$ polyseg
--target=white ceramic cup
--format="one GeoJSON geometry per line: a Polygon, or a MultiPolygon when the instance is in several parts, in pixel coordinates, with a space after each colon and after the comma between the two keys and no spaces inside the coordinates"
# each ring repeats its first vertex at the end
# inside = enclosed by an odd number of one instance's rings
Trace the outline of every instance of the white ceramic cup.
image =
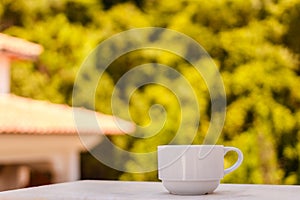
{"type": "Polygon", "coordinates": [[[218,186],[223,176],[233,171],[239,167],[243,160],[243,155],[241,151],[234,147],[225,147],[221,145],[165,145],[161,146],[158,146],[158,168],[159,178],[162,182],[165,188],[172,194],[191,195],[198,195],[212,193],[218,186]],[[224,170],[224,155],[230,151],[235,151],[238,155],[238,159],[234,165],[224,170]]]}

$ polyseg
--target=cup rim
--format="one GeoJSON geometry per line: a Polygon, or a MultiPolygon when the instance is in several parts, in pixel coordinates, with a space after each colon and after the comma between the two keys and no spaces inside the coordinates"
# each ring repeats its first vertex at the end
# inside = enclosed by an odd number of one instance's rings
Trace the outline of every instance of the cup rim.
{"type": "Polygon", "coordinates": [[[163,148],[161,147],[167,148],[165,147],[170,148],[181,148],[194,147],[192,148],[201,147],[224,147],[224,145],[158,145],[158,148],[163,148]]]}

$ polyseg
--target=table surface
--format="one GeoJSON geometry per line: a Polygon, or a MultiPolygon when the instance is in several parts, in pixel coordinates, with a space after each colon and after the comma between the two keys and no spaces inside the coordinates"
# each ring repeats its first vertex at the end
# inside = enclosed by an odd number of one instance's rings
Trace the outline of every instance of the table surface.
{"type": "Polygon", "coordinates": [[[235,184],[221,184],[212,194],[197,196],[182,196],[169,194],[164,188],[161,182],[142,182],[110,181],[88,180],[80,181],[57,184],[36,187],[0,192],[0,200],[7,200],[15,199],[22,200],[60,200],[64,199],[69,200],[92,200],[103,199],[107,200],[112,199],[171,199],[199,199],[208,200],[212,199],[216,200],[221,199],[223,200],[228,199],[260,199],[258,200],[267,199],[285,199],[290,200],[295,199],[300,200],[300,186],[272,185],[257,185],[235,184]]]}

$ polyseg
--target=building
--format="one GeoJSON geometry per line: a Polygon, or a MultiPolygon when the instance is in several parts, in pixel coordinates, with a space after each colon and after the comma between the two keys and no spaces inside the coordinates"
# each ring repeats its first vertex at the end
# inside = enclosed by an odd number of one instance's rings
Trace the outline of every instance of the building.
{"type": "Polygon", "coordinates": [[[0,33],[0,191],[10,189],[24,187],[28,183],[30,176],[30,170],[47,170],[51,172],[53,183],[72,181],[79,179],[80,169],[80,152],[91,148],[100,142],[103,135],[118,134],[122,134],[134,131],[134,126],[132,123],[119,119],[117,120],[122,122],[122,129],[115,123],[116,119],[115,117],[103,114],[82,108],[74,108],[66,105],[54,104],[50,102],[30,99],[10,94],[10,63],[15,59],[35,60],[43,50],[41,46],[24,40],[19,38],[13,37],[0,33]],[[82,119],[84,119],[77,125],[74,120],[74,113],[82,119]],[[99,124],[89,123],[91,118],[95,118],[99,124]],[[77,127],[80,126],[80,137],[78,134],[77,127]],[[84,145],[81,141],[84,140],[84,145]]]}

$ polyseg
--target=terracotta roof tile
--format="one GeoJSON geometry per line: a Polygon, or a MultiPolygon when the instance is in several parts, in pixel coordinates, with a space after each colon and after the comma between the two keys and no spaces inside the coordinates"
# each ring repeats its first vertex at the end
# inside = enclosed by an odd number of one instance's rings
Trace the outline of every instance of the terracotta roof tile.
{"type": "Polygon", "coordinates": [[[134,124],[109,115],[103,114],[82,108],[73,108],[67,105],[55,104],[45,101],[41,101],[17,96],[10,94],[0,94],[0,134],[36,134],[40,135],[47,134],[77,134],[79,129],[81,134],[121,134],[125,132],[133,132],[135,128],[134,124]],[[75,125],[74,115],[76,118],[76,123],[75,125]],[[117,125],[116,121],[120,122],[117,125]]]}
{"type": "Polygon", "coordinates": [[[0,52],[4,53],[13,58],[29,59],[33,59],[35,58],[42,53],[43,49],[41,45],[30,42],[20,38],[14,37],[1,33],[0,34],[0,52]]]}

